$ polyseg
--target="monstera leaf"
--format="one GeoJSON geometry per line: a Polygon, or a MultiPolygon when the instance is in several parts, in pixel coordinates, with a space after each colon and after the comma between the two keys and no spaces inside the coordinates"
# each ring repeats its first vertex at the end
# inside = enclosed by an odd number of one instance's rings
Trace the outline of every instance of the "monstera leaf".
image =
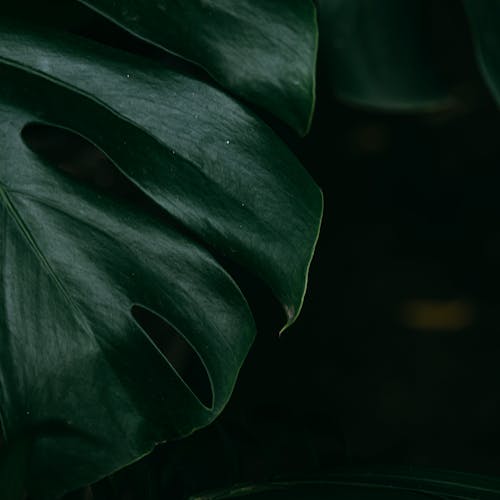
{"type": "Polygon", "coordinates": [[[237,263],[265,282],[284,306],[287,326],[299,313],[306,285],[307,272],[318,233],[323,199],[315,183],[270,128],[221,91],[149,60],[67,35],[0,21],[0,249],[0,423],[7,448],[27,434],[31,435],[26,484],[33,498],[54,498],[69,490],[94,481],[148,453],[159,442],[183,436],[211,422],[228,402],[239,369],[256,333],[253,318],[238,286],[216,259],[218,254],[237,263]],[[99,148],[151,202],[151,206],[107,194],[74,179],[29,148],[22,132],[34,124],[45,124],[78,134],[99,148]],[[202,362],[211,388],[211,399],[201,401],[139,324],[133,311],[148,311],[183,337],[202,362]]]}
{"type": "Polygon", "coordinates": [[[154,2],[147,0],[78,0],[83,4],[103,14],[126,29],[161,47],[201,66],[226,88],[249,101],[271,112],[302,134],[306,133],[310,126],[314,106],[317,39],[316,12],[312,0],[197,0],[165,0],[154,2]]]}

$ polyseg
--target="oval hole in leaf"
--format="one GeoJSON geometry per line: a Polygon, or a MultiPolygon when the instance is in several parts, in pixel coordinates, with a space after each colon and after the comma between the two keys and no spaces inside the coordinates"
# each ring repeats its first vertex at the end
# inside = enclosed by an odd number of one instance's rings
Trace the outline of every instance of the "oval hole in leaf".
{"type": "Polygon", "coordinates": [[[21,132],[21,137],[26,146],[39,157],[75,179],[81,181],[106,194],[124,199],[129,203],[140,205],[142,210],[146,210],[152,215],[171,227],[195,240],[203,247],[204,243],[156,204],[116,166],[104,151],[76,132],[57,126],[33,122],[24,126],[21,132]]]}
{"type": "Polygon", "coordinates": [[[138,189],[131,183],[99,148],[78,134],[67,129],[51,125],[36,123],[29,123],[21,130],[21,137],[28,148],[35,153],[60,169],[77,179],[88,182],[95,187],[129,198],[135,199],[138,189]]]}
{"type": "Polygon", "coordinates": [[[133,305],[131,311],[133,317],[150,339],[168,360],[179,376],[204,406],[211,409],[213,405],[213,396],[209,376],[204,364],[199,355],[189,343],[184,338],[181,334],[159,315],[140,305],[133,305]]]}

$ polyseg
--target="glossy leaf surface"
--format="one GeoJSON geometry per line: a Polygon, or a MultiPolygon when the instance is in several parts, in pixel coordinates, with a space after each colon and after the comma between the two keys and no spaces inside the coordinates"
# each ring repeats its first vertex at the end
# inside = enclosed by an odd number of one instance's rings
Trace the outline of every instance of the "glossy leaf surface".
{"type": "Polygon", "coordinates": [[[220,91],[143,59],[69,37],[49,38],[42,32],[31,32],[22,36],[6,25],[0,25],[0,58],[6,66],[19,67],[59,84],[59,93],[46,92],[48,111],[39,120],[77,131],[105,151],[127,176],[174,217],[220,252],[253,272],[268,284],[283,305],[290,323],[294,320],[302,304],[308,267],[318,233],[322,209],[322,196],[317,186],[292,154],[270,128],[220,91]],[[66,87],[67,106],[58,106],[66,87]]]}
{"type": "Polygon", "coordinates": [[[156,442],[183,436],[212,421],[227,402],[240,367],[254,337],[254,323],[245,300],[234,281],[205,247],[223,254],[263,279],[282,302],[291,323],[299,312],[305,288],[307,271],[317,235],[322,210],[321,192],[283,144],[268,127],[220,91],[144,59],[61,34],[21,28],[10,22],[0,23],[0,73],[2,81],[0,100],[0,325],[0,409],[2,429],[7,440],[29,430],[35,433],[28,472],[29,492],[37,498],[49,498],[94,481],[149,452],[156,442]],[[32,123],[48,124],[75,132],[100,148],[135,185],[161,208],[156,210],[96,190],[69,177],[27,147],[20,133],[32,123]],[[135,304],[155,312],[187,341],[204,364],[212,389],[213,407],[202,405],[130,313],[135,304]],[[159,214],[168,213],[175,224],[159,214]]]}
{"type": "Polygon", "coordinates": [[[203,67],[221,84],[235,94],[271,112],[302,134],[306,133],[309,128],[314,106],[315,69],[317,46],[316,8],[311,0],[186,0],[163,0],[152,2],[148,0],[78,0],[105,15],[134,34],[203,67]]]}
{"type": "Polygon", "coordinates": [[[396,0],[383,0],[375,2],[368,0],[319,0],[319,14],[322,49],[330,85],[338,98],[360,105],[397,111],[416,111],[445,106],[449,100],[449,92],[433,59],[430,34],[425,11],[427,3],[423,0],[400,1],[396,0]]]}

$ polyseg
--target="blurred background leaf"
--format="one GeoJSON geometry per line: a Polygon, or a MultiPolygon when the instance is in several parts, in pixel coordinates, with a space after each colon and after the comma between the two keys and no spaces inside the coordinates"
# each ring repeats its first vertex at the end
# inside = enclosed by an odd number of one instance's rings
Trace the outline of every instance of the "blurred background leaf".
{"type": "Polygon", "coordinates": [[[372,471],[354,470],[335,473],[324,479],[299,482],[277,482],[260,485],[246,485],[227,490],[193,496],[189,500],[220,500],[238,498],[245,498],[259,500],[300,500],[305,498],[317,500],[325,500],[334,498],[340,500],[381,500],[385,499],[406,500],[423,500],[431,498],[453,500],[495,500],[500,494],[500,480],[496,478],[449,472],[441,470],[427,471],[409,468],[403,469],[378,468],[372,471]]]}
{"type": "Polygon", "coordinates": [[[486,82],[498,104],[500,104],[500,3],[493,0],[484,0],[478,1],[464,0],[466,10],[471,27],[479,67],[486,82]]]}
{"type": "Polygon", "coordinates": [[[338,98],[355,104],[393,111],[425,111],[450,106],[450,89],[435,57],[430,30],[430,10],[432,2],[428,0],[380,0],[376,2],[369,0],[319,0],[322,56],[327,70],[327,77],[333,92],[338,98]]]}

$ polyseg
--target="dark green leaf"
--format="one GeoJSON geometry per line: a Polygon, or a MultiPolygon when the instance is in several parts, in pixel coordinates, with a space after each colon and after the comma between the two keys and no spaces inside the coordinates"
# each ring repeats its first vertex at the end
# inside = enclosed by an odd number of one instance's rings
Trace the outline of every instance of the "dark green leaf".
{"type": "Polygon", "coordinates": [[[36,74],[59,84],[60,90],[42,81],[33,83],[39,93],[46,87],[45,110],[38,120],[55,124],[76,131],[105,151],[135,183],[143,189],[161,206],[218,250],[252,271],[269,285],[286,309],[288,324],[294,321],[302,304],[308,268],[318,232],[322,208],[321,194],[313,181],[286,147],[268,127],[238,104],[213,88],[142,59],[81,41],[73,41],[68,38],[50,39],[43,34],[32,33],[21,36],[14,30],[0,25],[0,58],[6,66],[23,68],[27,73],[36,74]],[[65,107],[59,106],[63,92],[69,102],[65,107]]]}
{"type": "Polygon", "coordinates": [[[494,0],[464,0],[465,7],[472,30],[478,63],[485,80],[496,101],[500,104],[500,3],[494,0]]]}
{"type": "Polygon", "coordinates": [[[7,438],[36,428],[28,476],[30,493],[38,498],[51,498],[104,476],[149,452],[156,443],[188,434],[214,420],[229,399],[238,371],[254,337],[254,323],[240,289],[199,241],[260,276],[283,303],[289,324],[297,317],[305,290],[307,271],[318,232],[322,206],[321,192],[289,151],[267,126],[218,90],[146,60],[74,38],[16,27],[10,22],[0,22],[0,72],[2,83],[0,99],[0,324],[0,415],[7,438]],[[31,123],[44,123],[73,131],[99,147],[125,175],[195,238],[187,236],[146,206],[106,195],[74,180],[31,151],[22,140],[21,131],[31,123]],[[135,303],[155,312],[184,337],[204,364],[212,387],[213,404],[210,409],[200,402],[130,314],[135,303]]]}
{"type": "Polygon", "coordinates": [[[416,111],[445,106],[449,103],[449,92],[436,67],[430,44],[430,26],[426,23],[425,0],[409,0],[402,2],[398,0],[319,0],[319,14],[322,50],[331,87],[339,98],[360,105],[398,111],[416,111]]]}
{"type": "Polygon", "coordinates": [[[122,26],[136,35],[201,66],[226,88],[276,115],[303,135],[309,130],[314,106],[315,69],[317,46],[316,12],[312,0],[181,0],[164,0],[153,2],[146,0],[79,0],[122,26]]]}

